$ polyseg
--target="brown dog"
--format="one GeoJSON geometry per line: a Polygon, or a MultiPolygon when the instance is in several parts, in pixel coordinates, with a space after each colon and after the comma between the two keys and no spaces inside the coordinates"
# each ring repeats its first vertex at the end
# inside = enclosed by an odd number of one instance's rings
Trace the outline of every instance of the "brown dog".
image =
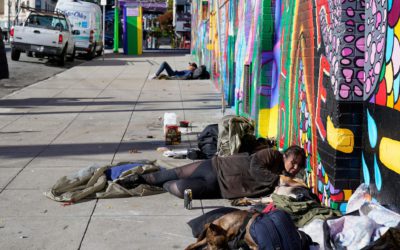
{"type": "Polygon", "coordinates": [[[212,222],[205,225],[203,231],[198,238],[197,242],[190,245],[185,250],[203,249],[199,247],[207,246],[207,250],[228,249],[228,242],[233,239],[239,233],[240,229],[248,216],[252,216],[251,217],[246,226],[246,230],[245,234],[244,239],[246,243],[251,249],[255,250],[259,249],[249,233],[249,229],[254,220],[259,214],[242,210],[229,213],[217,219],[212,222]]]}

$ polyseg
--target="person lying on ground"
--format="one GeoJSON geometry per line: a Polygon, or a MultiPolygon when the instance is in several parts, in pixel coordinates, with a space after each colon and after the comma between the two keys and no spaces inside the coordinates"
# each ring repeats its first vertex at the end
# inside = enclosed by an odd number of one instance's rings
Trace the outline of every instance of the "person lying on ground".
{"type": "Polygon", "coordinates": [[[178,70],[173,70],[169,64],[165,61],[160,65],[160,66],[158,70],[154,75],[150,77],[150,79],[154,79],[159,77],[164,70],[167,72],[169,78],[170,77],[175,77],[179,79],[190,79],[195,69],[196,71],[197,67],[197,64],[193,62],[190,62],[188,67],[186,70],[176,71],[178,70]]]}
{"type": "Polygon", "coordinates": [[[222,157],[216,155],[211,159],[191,163],[177,168],[141,175],[130,176],[117,182],[127,188],[131,188],[139,184],[147,184],[162,187],[167,191],[180,198],[183,198],[185,189],[192,189],[192,194],[194,199],[201,199],[220,198],[231,199],[245,197],[258,197],[267,195],[272,193],[277,185],[284,185],[300,187],[307,187],[304,183],[292,179],[300,170],[305,168],[305,162],[306,158],[304,149],[295,145],[291,146],[282,153],[277,150],[268,148],[259,151],[251,155],[245,153],[222,157]]]}

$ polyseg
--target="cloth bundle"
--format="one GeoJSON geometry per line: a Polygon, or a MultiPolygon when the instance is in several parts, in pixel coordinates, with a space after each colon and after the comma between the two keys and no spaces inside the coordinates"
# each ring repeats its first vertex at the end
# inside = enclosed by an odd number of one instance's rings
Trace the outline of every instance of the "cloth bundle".
{"type": "Polygon", "coordinates": [[[141,184],[131,189],[127,189],[118,184],[117,181],[128,176],[138,174],[144,174],[160,170],[160,166],[155,161],[141,160],[142,161],[128,162],[123,162],[113,165],[101,166],[90,166],[80,170],[76,173],[69,176],[64,176],[57,180],[51,189],[43,193],[45,196],[53,200],[63,202],[76,202],[85,198],[115,198],[120,197],[143,196],[161,193],[165,191],[160,187],[151,186],[146,184],[141,184]]]}

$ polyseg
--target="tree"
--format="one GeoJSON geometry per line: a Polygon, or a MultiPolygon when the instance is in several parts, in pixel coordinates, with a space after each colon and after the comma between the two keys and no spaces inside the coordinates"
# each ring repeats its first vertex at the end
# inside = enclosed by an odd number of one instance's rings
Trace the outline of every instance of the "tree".
{"type": "Polygon", "coordinates": [[[172,11],[167,11],[167,12],[161,15],[159,15],[157,19],[158,19],[160,26],[161,32],[164,34],[162,35],[170,38],[172,43],[172,47],[174,47],[174,42],[175,34],[173,24],[173,15],[172,11]]]}

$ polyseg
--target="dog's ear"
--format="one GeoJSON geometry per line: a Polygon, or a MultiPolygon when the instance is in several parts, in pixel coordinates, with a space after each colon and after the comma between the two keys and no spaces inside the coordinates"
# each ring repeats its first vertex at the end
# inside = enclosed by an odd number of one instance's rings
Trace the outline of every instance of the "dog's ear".
{"type": "Polygon", "coordinates": [[[206,249],[227,249],[227,231],[215,224],[211,223],[208,228],[206,239],[207,237],[208,248],[206,249]]]}
{"type": "Polygon", "coordinates": [[[204,225],[204,229],[198,237],[197,240],[197,242],[189,245],[185,250],[192,250],[199,249],[203,249],[203,247],[207,245],[207,240],[206,236],[208,231],[209,225],[209,223],[208,223],[204,225]]]}

